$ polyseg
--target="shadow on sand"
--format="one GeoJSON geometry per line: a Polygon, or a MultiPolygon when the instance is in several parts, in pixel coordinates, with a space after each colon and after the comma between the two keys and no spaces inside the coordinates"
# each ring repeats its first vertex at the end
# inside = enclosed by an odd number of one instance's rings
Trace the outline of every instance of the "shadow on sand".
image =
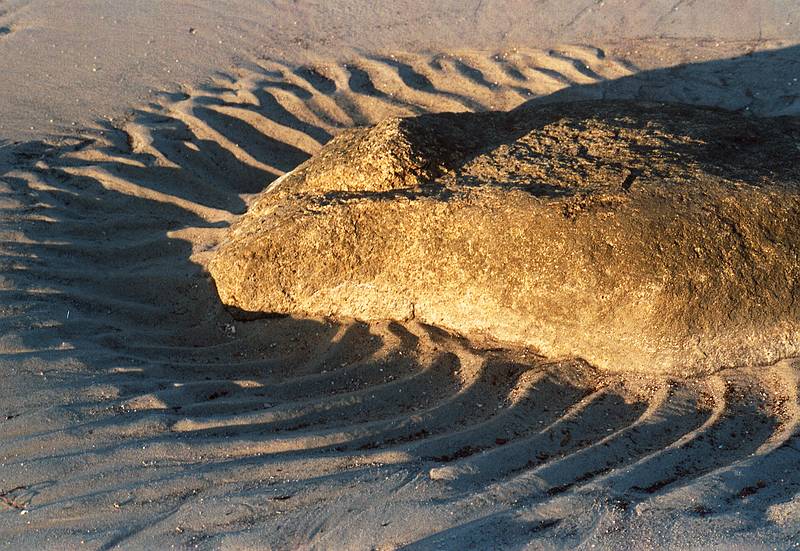
{"type": "MultiPolygon", "coordinates": [[[[50,427],[25,423],[25,415],[7,395],[0,407],[4,454],[20,448],[17,459],[62,465],[65,478],[75,477],[89,445],[93,456],[139,464],[141,459],[121,451],[143,447],[172,450],[169,457],[192,467],[143,470],[132,479],[134,488],[156,485],[174,477],[197,476],[223,489],[232,476],[251,483],[246,497],[254,502],[308,493],[347,482],[369,484],[376,464],[401,480],[395,498],[430,495],[434,534],[413,527],[414,514],[404,519],[399,503],[378,498],[364,518],[377,520],[379,508],[421,548],[435,548],[456,536],[465,543],[485,541],[487,533],[508,545],[548,537],[580,543],[581,536],[560,529],[571,511],[525,519],[520,510],[588,495],[633,526],[641,503],[663,503],[703,520],[745,508],[752,513],[743,531],[761,529],[770,507],[792,500],[800,485],[800,471],[783,467],[796,456],[797,435],[773,409],[776,398],[747,391],[754,382],[743,375],[689,382],[659,381],[647,397],[623,381],[609,381],[578,361],[549,362],[525,350],[478,349],[465,340],[430,326],[283,318],[236,323],[220,305],[213,284],[195,259],[216,243],[231,220],[247,208],[242,194],[256,193],[284,171],[290,170],[342,128],[340,110],[363,122],[357,95],[385,100],[387,105],[410,105],[383,92],[367,71],[353,64],[346,98],[338,84],[308,66],[281,74],[266,70],[252,81],[247,103],[231,75],[198,94],[182,94],[134,113],[126,129],[104,127],[82,138],[1,145],[4,228],[2,332],[17,340],[5,346],[3,365],[53,364],[46,383],[64,389],[64,403],[39,404],[64,420],[50,427]],[[438,504],[472,502],[471,514],[445,520],[438,504]],[[698,487],[694,508],[680,499],[680,488],[698,487]],[[44,456],[29,442],[62,442],[44,456]],[[278,124],[291,141],[264,132],[278,124]],[[284,464],[304,465],[284,477],[278,473],[284,464]],[[418,494],[402,492],[411,483],[430,488],[418,494]],[[57,368],[69,361],[81,366],[78,372],[57,368]],[[278,477],[262,482],[266,470],[278,477]]],[[[800,115],[800,46],[739,57],[633,74],[619,79],[570,86],[532,102],[619,99],[683,102],[770,115],[800,115]]],[[[211,531],[270,530],[275,538],[301,536],[268,515],[251,522],[217,523],[211,531]]],[[[412,66],[390,62],[406,85],[434,98],[437,84],[412,66]]],[[[158,524],[144,519],[130,531],[106,520],[109,549],[158,524]]],[[[31,509],[65,508],[70,500],[42,491],[29,501],[31,509]]],[[[502,89],[469,64],[461,72],[488,90],[502,89]]],[[[192,497],[163,495],[158,507],[170,512],[192,497]]],[[[114,493],[95,479],[77,499],[114,493]]],[[[319,543],[337,534],[335,525],[326,532],[307,530],[308,538],[319,543]]],[[[486,107],[481,99],[468,98],[468,108],[486,107]]],[[[525,80],[513,78],[516,88],[525,88],[525,80]]]]}

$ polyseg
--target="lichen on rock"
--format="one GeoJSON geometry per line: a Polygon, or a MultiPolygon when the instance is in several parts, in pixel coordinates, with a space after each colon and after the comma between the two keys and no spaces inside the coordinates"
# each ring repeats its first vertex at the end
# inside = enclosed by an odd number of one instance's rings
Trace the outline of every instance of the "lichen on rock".
{"type": "Polygon", "coordinates": [[[468,335],[530,346],[551,357],[577,356],[603,369],[694,375],[727,366],[763,364],[800,353],[800,123],[793,118],[758,119],[724,111],[670,104],[626,102],[581,102],[565,104],[526,104],[510,112],[429,115],[388,121],[339,135],[314,156],[265,191],[231,229],[209,266],[223,302],[237,312],[330,315],[370,320],[414,318],[468,335]]]}

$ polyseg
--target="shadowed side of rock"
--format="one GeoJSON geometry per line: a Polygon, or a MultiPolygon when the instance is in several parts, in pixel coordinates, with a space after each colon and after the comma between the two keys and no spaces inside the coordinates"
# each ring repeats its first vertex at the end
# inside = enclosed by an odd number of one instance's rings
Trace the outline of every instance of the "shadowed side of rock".
{"type": "Polygon", "coordinates": [[[551,357],[578,356],[602,368],[691,375],[730,365],[765,363],[800,354],[800,312],[797,304],[800,276],[800,177],[798,173],[800,124],[790,119],[757,120],[726,112],[672,105],[612,102],[524,106],[509,113],[443,115],[390,121],[340,137],[264,193],[230,232],[209,267],[224,304],[245,312],[318,314],[365,319],[416,319],[473,336],[532,346],[551,357]]]}

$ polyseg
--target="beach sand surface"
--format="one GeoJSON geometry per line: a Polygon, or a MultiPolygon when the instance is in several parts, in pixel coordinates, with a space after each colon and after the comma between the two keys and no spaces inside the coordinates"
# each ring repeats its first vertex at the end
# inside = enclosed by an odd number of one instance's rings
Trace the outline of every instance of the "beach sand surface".
{"type": "Polygon", "coordinates": [[[766,367],[727,369],[693,379],[604,374],[578,358],[544,358],[533,350],[480,343],[421,323],[286,317],[237,322],[222,306],[205,268],[226,229],[268,184],[301,163],[342,130],[397,116],[434,112],[509,109],[529,100],[633,98],[716,106],[764,116],[800,115],[800,52],[791,5],[740,9],[719,23],[691,1],[627,11],[617,1],[542,8],[540,17],[508,2],[422,8],[418,2],[393,2],[368,13],[361,4],[186,2],[132,2],[112,8],[95,2],[29,2],[0,3],[0,91],[1,291],[0,337],[0,545],[18,549],[217,548],[251,549],[652,548],[785,549],[800,542],[800,418],[798,364],[791,358],[766,367]],[[168,60],[171,73],[155,73],[168,60]],[[627,36],[618,35],[622,13],[627,36]]]}

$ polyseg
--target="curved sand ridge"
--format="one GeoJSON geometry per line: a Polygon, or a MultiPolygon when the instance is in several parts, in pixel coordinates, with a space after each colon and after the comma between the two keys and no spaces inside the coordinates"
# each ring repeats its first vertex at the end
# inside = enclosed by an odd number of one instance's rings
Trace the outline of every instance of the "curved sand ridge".
{"type": "MultiPolygon", "coordinates": [[[[694,379],[610,376],[577,361],[550,362],[526,350],[489,349],[424,324],[288,318],[237,322],[222,307],[203,269],[227,227],[266,183],[290,170],[347,127],[430,111],[511,108],[530,97],[553,92],[596,94],[596,80],[621,76],[626,66],[597,50],[582,47],[501,55],[402,55],[295,66],[273,63],[232,75],[218,75],[208,87],[174,93],[132,115],[121,127],[58,143],[0,144],[2,207],[2,367],[7,376],[0,390],[0,493],[28,507],[26,516],[0,502],[0,542],[7,547],[130,547],[275,548],[335,549],[566,546],[691,548],[707,545],[787,548],[800,531],[797,366],[792,360],[753,369],[732,369],[694,379]]],[[[759,106],[765,114],[785,110],[787,92],[767,81],[757,100],[702,75],[700,67],[678,74],[672,87],[663,73],[652,92],[759,106]]],[[[774,75],[793,58],[756,54],[723,71],[738,83],[756,66],[774,75]]],[[[618,89],[632,90],[623,77],[618,89]]]]}
{"type": "Polygon", "coordinates": [[[461,332],[534,347],[547,357],[580,357],[601,368],[693,375],[732,365],[761,365],[800,354],[800,149],[800,121],[793,119],[754,119],[722,111],[669,104],[618,102],[525,105],[510,112],[424,116],[413,119],[394,119],[337,137],[311,159],[264,192],[232,230],[209,266],[223,302],[241,311],[337,315],[369,320],[414,318],[461,332]]]}

